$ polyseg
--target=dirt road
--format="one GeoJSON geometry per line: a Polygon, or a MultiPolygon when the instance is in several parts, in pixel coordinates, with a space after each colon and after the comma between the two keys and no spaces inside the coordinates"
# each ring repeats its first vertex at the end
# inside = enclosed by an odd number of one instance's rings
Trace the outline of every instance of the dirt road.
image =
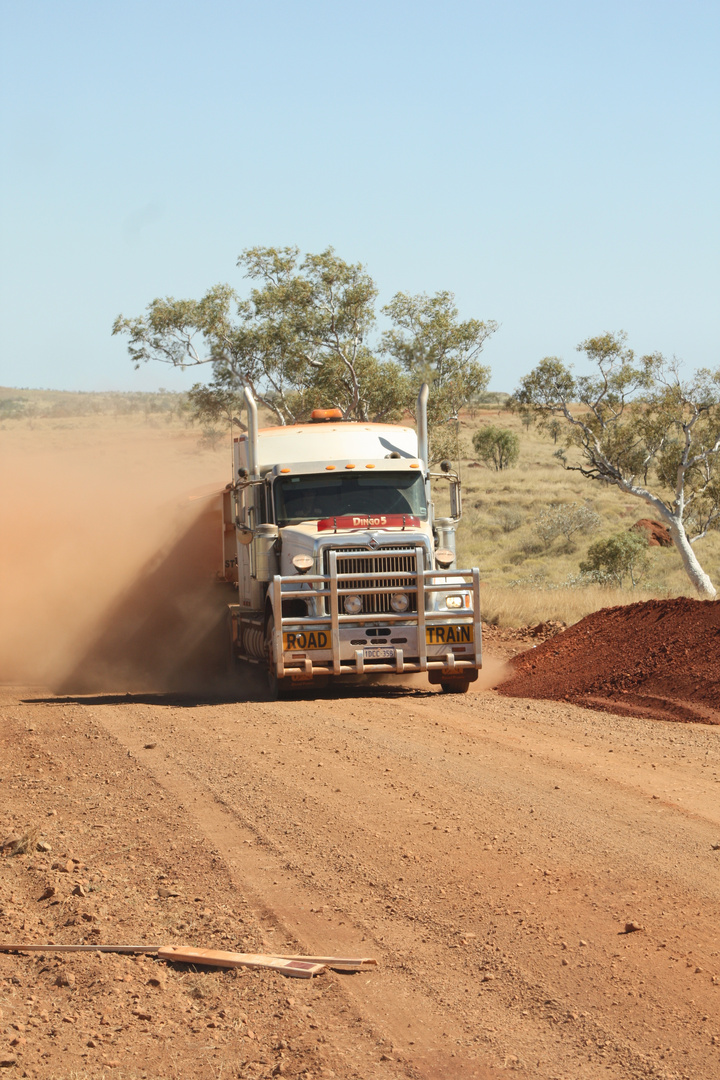
{"type": "Polygon", "coordinates": [[[0,860],[0,940],[180,943],[206,947],[349,953],[378,957],[379,971],[351,976],[328,974],[306,984],[270,973],[173,970],[149,958],[0,955],[0,1060],[16,1060],[14,1075],[45,1077],[287,1076],[492,1078],[514,1071],[537,1078],[717,1077],[720,1072],[720,960],[717,930],[720,905],[720,733],[717,728],[615,717],[562,704],[508,699],[489,691],[452,699],[416,686],[261,705],[151,696],[53,698],[36,689],[3,689],[0,827],[9,833],[37,823],[52,849],[0,860]],[[626,935],[629,921],[645,928],[626,935]]]}

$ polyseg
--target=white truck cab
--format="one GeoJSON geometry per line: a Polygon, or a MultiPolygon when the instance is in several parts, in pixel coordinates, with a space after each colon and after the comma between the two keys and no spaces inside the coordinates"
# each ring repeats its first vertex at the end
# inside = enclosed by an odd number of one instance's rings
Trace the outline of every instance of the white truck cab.
{"type": "Polygon", "coordinates": [[[448,465],[441,474],[428,473],[426,385],[418,396],[417,427],[343,421],[339,410],[315,410],[311,423],[258,430],[256,403],[247,389],[248,431],[233,442],[233,480],[223,494],[224,579],[237,588],[237,602],[230,605],[233,654],[238,658],[266,665],[271,693],[328,679],[422,672],[448,692],[465,692],[481,666],[481,635],[478,570],[455,570],[455,530],[460,517],[460,482],[448,465]],[[433,519],[430,478],[450,482],[451,518],[433,519]]]}

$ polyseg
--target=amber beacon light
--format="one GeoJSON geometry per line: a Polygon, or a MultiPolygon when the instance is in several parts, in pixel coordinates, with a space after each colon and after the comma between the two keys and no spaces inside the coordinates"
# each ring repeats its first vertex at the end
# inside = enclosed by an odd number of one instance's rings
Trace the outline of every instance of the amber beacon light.
{"type": "Polygon", "coordinates": [[[314,422],[324,422],[334,420],[343,420],[343,412],[338,408],[334,408],[330,409],[316,409],[311,412],[311,420],[314,422]]]}

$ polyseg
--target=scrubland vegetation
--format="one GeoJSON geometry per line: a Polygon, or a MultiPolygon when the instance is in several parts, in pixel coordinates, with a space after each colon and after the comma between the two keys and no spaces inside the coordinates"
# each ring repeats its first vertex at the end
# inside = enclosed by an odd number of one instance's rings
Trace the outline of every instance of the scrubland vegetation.
{"type": "MultiPolygon", "coordinates": [[[[649,569],[636,588],[621,589],[584,583],[579,568],[592,544],[630,528],[639,519],[649,517],[646,505],[614,488],[563,469],[554,455],[557,448],[550,433],[544,433],[534,424],[527,427],[520,415],[502,409],[479,409],[471,416],[461,416],[460,439],[463,455],[460,466],[463,483],[463,520],[458,533],[458,565],[479,567],[481,571],[484,616],[488,621],[517,626],[551,619],[571,624],[597,608],[657,597],[695,595],[675,548],[648,547],[649,569]],[[470,456],[474,431],[487,424],[511,430],[521,439],[517,466],[499,471],[481,465],[470,456]],[[579,507],[587,508],[588,531],[578,530],[567,537],[548,529],[549,509],[555,506],[567,509],[566,518],[577,517],[579,507]]],[[[720,532],[714,531],[696,544],[699,556],[715,581],[720,577],[720,532]]]]}
{"type": "Polygon", "coordinates": [[[162,390],[155,392],[81,392],[10,388],[0,387],[0,428],[8,421],[25,421],[31,425],[36,421],[72,421],[82,417],[134,416],[148,418],[152,417],[171,420],[186,420],[188,410],[185,394],[162,390]]]}

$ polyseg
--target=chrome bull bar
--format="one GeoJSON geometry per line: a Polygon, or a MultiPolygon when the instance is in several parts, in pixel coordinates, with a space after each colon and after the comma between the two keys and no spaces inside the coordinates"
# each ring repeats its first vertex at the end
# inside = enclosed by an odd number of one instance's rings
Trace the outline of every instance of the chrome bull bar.
{"type": "Polygon", "coordinates": [[[328,575],[274,576],[270,586],[270,596],[274,614],[273,655],[278,679],[290,675],[309,679],[316,675],[345,675],[371,673],[402,673],[438,671],[459,677],[481,668],[482,640],[480,609],[479,570],[426,570],[424,566],[425,550],[416,546],[416,571],[337,572],[337,559],[367,558],[367,552],[329,551],[328,575]],[[378,623],[416,630],[416,646],[411,656],[396,647],[386,663],[374,660],[368,665],[364,648],[354,649],[352,657],[342,656],[340,632],[342,627],[356,628],[360,634],[365,625],[378,623]],[[411,612],[366,612],[351,616],[341,611],[343,598],[348,595],[400,592],[416,593],[416,610],[411,612]],[[432,627],[472,626],[472,650],[460,656],[451,648],[428,655],[427,630],[432,627]],[[313,656],[299,646],[294,650],[284,649],[284,634],[290,626],[297,632],[314,631],[329,633],[329,647],[316,650],[332,656],[313,656]],[[472,610],[428,610],[428,595],[461,591],[471,591],[472,610]],[[324,614],[282,617],[282,601],[291,599],[315,600],[324,614]],[[305,653],[301,656],[286,657],[287,652],[305,653]]]}

